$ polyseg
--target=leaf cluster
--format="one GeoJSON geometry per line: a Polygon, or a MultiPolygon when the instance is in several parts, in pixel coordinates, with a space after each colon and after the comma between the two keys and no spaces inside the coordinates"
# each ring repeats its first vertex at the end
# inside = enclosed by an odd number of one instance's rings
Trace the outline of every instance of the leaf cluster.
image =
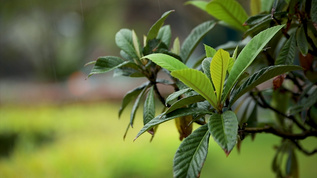
{"type": "Polygon", "coordinates": [[[176,128],[179,132],[181,143],[174,157],[174,177],[199,177],[203,164],[207,157],[210,138],[212,137],[228,156],[235,146],[239,149],[244,138],[249,135],[253,136],[258,133],[270,133],[282,138],[273,161],[273,170],[279,177],[298,177],[298,166],[295,149],[309,155],[314,154],[316,150],[309,152],[301,146],[300,141],[309,137],[317,137],[317,72],[316,68],[317,48],[317,18],[316,13],[317,1],[281,0],[268,1],[252,0],[250,4],[252,15],[248,15],[242,6],[234,0],[213,0],[209,2],[203,1],[190,1],[186,4],[194,5],[214,17],[217,20],[204,22],[193,29],[181,45],[178,37],[172,42],[171,30],[169,25],[164,25],[165,20],[173,11],[166,12],[156,21],[143,38],[143,46],[140,42],[134,30],[122,29],[116,34],[116,44],[121,50],[120,57],[109,56],[101,57],[90,63],[94,65],[89,76],[114,70],[114,76],[143,77],[149,81],[130,91],[124,96],[119,113],[119,118],[127,106],[132,102],[130,121],[125,134],[133,125],[138,107],[143,104],[143,121],[144,125],[137,135],[135,139],[147,132],[154,136],[160,124],[170,120],[175,120],[176,128]],[[240,43],[230,43],[214,48],[204,44],[205,52],[204,57],[195,59],[196,63],[193,68],[188,67],[188,61],[197,46],[204,37],[216,24],[228,26],[243,33],[245,40],[240,43]],[[167,97],[163,96],[158,87],[158,83],[173,88],[174,92],[167,97]],[[257,113],[261,109],[274,114],[275,120],[265,118],[257,113]],[[157,104],[155,97],[163,105],[164,109],[161,113],[157,114],[155,109],[157,104]],[[161,70],[171,77],[167,80],[159,79],[158,74],[161,70]],[[193,123],[200,124],[199,128],[193,131],[193,123]],[[270,86],[265,88],[258,86],[262,84],[270,86]],[[286,169],[280,168],[284,164],[286,169]]]}

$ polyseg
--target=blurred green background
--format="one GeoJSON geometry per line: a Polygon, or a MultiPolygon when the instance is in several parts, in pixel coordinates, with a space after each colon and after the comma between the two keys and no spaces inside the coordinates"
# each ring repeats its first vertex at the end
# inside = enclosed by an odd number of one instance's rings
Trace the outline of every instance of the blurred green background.
{"type": "MultiPolygon", "coordinates": [[[[123,141],[123,135],[129,120],[129,107],[119,121],[117,113],[123,94],[144,81],[140,79],[112,78],[112,74],[98,75],[87,78],[91,66],[84,67],[85,63],[104,55],[117,55],[119,51],[114,44],[115,33],[122,28],[134,29],[140,39],[164,11],[172,9],[176,10],[166,21],[172,28],[174,38],[179,35],[181,42],[194,26],[210,18],[208,15],[193,7],[184,5],[184,0],[171,1],[167,0],[118,0],[84,0],[54,1],[32,0],[25,1],[11,0],[0,0],[0,177],[94,177],[119,178],[128,177],[147,178],[172,177],[172,165],[173,157],[180,143],[176,129],[173,121],[161,125],[154,140],[150,142],[150,135],[145,134],[133,143],[133,139],[142,127],[141,119],[137,120],[134,128],[129,130],[127,138],[123,141]]],[[[243,142],[240,155],[235,148],[228,158],[211,138],[209,153],[201,177],[275,177],[270,168],[274,154],[274,145],[279,143],[279,139],[271,135],[261,134],[253,141],[248,137],[243,142]]],[[[317,156],[307,157],[298,152],[301,177],[316,177],[317,171],[314,167],[317,162],[317,156]]],[[[208,36],[209,45],[215,46],[240,37],[232,37],[233,32],[218,26],[208,36]]],[[[308,149],[313,149],[317,144],[309,139],[304,142],[308,149]]],[[[142,118],[142,113],[140,109],[137,118],[142,118]]]]}

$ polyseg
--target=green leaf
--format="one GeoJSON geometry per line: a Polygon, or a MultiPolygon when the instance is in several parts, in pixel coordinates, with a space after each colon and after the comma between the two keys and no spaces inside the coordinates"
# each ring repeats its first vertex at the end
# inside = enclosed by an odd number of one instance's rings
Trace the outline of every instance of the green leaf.
{"type": "Polygon", "coordinates": [[[255,87],[260,84],[274,77],[290,71],[297,70],[301,70],[303,69],[299,66],[289,65],[274,65],[276,66],[272,66],[266,67],[255,73],[248,78],[238,89],[234,90],[234,91],[231,98],[230,105],[231,105],[241,96],[255,87]]]}
{"type": "Polygon", "coordinates": [[[215,55],[217,51],[213,48],[205,44],[204,44],[206,55],[206,57],[211,57],[211,58],[215,55]]]}
{"type": "Polygon", "coordinates": [[[200,102],[206,100],[200,95],[191,95],[193,96],[189,96],[181,99],[172,104],[165,112],[167,114],[175,110],[186,106],[194,103],[200,102]]]}
{"type": "Polygon", "coordinates": [[[171,50],[171,52],[173,52],[175,54],[179,55],[180,53],[180,44],[178,36],[177,39],[176,37],[173,43],[173,46],[171,50]]]}
{"type": "Polygon", "coordinates": [[[132,58],[134,59],[138,59],[138,54],[134,47],[132,31],[128,29],[121,29],[120,31],[116,33],[115,39],[117,46],[121,49],[128,55],[132,58]]]}
{"type": "Polygon", "coordinates": [[[199,114],[203,115],[204,114],[211,114],[211,112],[203,108],[196,108],[190,107],[192,108],[181,108],[174,111],[165,115],[165,113],[163,113],[159,115],[146,124],[139,132],[135,138],[134,140],[135,140],[141,135],[152,128],[160,124],[173,119],[184,116],[199,114]]]}
{"type": "Polygon", "coordinates": [[[211,15],[218,19],[223,21],[232,27],[243,32],[244,32],[249,28],[243,25],[246,20],[247,20],[248,16],[244,9],[243,8],[237,1],[233,0],[214,0],[210,2],[209,2],[206,7],[206,11],[211,15]]]}
{"type": "Polygon", "coordinates": [[[174,10],[170,10],[170,11],[165,12],[158,21],[155,22],[155,25],[154,23],[148,32],[147,37],[147,41],[151,40],[156,38],[158,34],[160,29],[163,25],[167,17],[173,12],[174,12],[174,10]]]}
{"type": "Polygon", "coordinates": [[[228,72],[229,73],[230,73],[235,61],[232,57],[231,59],[230,57],[228,65],[228,70],[227,68],[228,72]]]}
{"type": "Polygon", "coordinates": [[[212,58],[210,57],[205,58],[202,62],[202,68],[205,74],[206,76],[207,74],[207,76],[210,80],[211,81],[210,66],[210,65],[212,58]]]}
{"type": "Polygon", "coordinates": [[[293,64],[293,63],[295,56],[296,48],[296,44],[295,33],[293,33],[290,37],[285,43],[281,50],[275,62],[275,65],[287,64],[288,65],[293,64]]]}
{"type": "Polygon", "coordinates": [[[148,90],[148,94],[147,96],[144,104],[143,115],[143,123],[144,125],[150,121],[155,117],[155,106],[154,95],[154,91],[153,87],[154,89],[153,85],[149,91],[148,90]]]}
{"type": "Polygon", "coordinates": [[[252,16],[247,19],[244,24],[245,25],[251,26],[256,25],[262,23],[267,20],[271,18],[271,14],[257,14],[259,15],[252,16]]]}
{"type": "Polygon", "coordinates": [[[265,20],[260,22],[261,23],[256,24],[250,28],[244,33],[244,37],[250,36],[254,36],[262,31],[264,31],[264,30],[269,28],[270,26],[270,24],[272,20],[273,19],[269,18],[265,20]]]}
{"type": "Polygon", "coordinates": [[[208,152],[208,150],[210,134],[208,131],[208,127],[207,125],[203,125],[197,129],[182,142],[177,151],[174,158],[173,171],[173,173],[174,177],[179,178],[190,178],[199,177],[202,168],[206,159],[208,152]]]}
{"type": "Polygon", "coordinates": [[[184,41],[181,47],[181,51],[180,56],[184,63],[186,63],[192,53],[198,44],[207,33],[208,32],[216,25],[215,21],[208,21],[201,24],[194,28],[184,41]]]}
{"type": "Polygon", "coordinates": [[[242,50],[238,56],[235,62],[227,79],[226,85],[224,89],[223,94],[222,102],[225,101],[230,91],[233,87],[236,82],[246,69],[253,61],[256,57],[262,50],[264,47],[270,40],[284,25],[280,25],[278,26],[272,27],[264,31],[263,31],[254,37],[242,50]]]}
{"type": "Polygon", "coordinates": [[[297,29],[296,34],[296,39],[297,45],[299,49],[303,56],[306,56],[308,52],[308,44],[304,29],[304,28],[305,27],[301,26],[297,29]]]}
{"type": "Polygon", "coordinates": [[[228,52],[223,50],[224,49],[219,49],[214,56],[211,62],[210,67],[211,78],[216,91],[216,93],[218,104],[220,104],[224,83],[225,80],[228,67],[230,56],[228,52]]]}
{"type": "Polygon", "coordinates": [[[103,57],[99,57],[96,62],[93,68],[88,76],[89,78],[92,75],[96,74],[105,73],[117,68],[125,65],[131,62],[127,61],[126,61],[120,58],[121,57],[109,56],[105,56],[103,57]]]}
{"type": "Polygon", "coordinates": [[[163,68],[164,68],[170,71],[178,70],[183,69],[187,69],[188,67],[180,61],[177,59],[171,56],[165,54],[159,53],[155,53],[142,57],[142,59],[146,58],[149,59],[155,63],[163,68]]]}
{"type": "Polygon", "coordinates": [[[311,8],[310,13],[312,21],[316,30],[317,30],[317,12],[316,14],[317,10],[317,2],[316,0],[312,0],[311,4],[311,8]]]}
{"type": "Polygon", "coordinates": [[[137,99],[136,99],[134,104],[132,108],[130,119],[130,124],[132,128],[133,126],[133,125],[136,113],[139,107],[141,99],[142,98],[144,94],[147,89],[147,87],[145,87],[138,96],[137,99]]]}
{"type": "Polygon", "coordinates": [[[192,69],[183,69],[181,70],[176,70],[171,72],[171,75],[176,78],[177,78],[181,81],[186,85],[194,90],[202,96],[216,109],[217,109],[217,100],[214,90],[210,81],[205,74],[204,74],[200,71],[192,69]]]}
{"type": "Polygon", "coordinates": [[[272,7],[274,0],[261,0],[262,4],[261,2],[261,12],[271,12],[272,7]]]}
{"type": "Polygon", "coordinates": [[[226,111],[225,113],[219,114],[216,113],[210,116],[208,124],[209,131],[213,137],[215,141],[219,144],[226,154],[228,156],[235,145],[237,141],[238,127],[238,121],[236,116],[234,112],[230,111],[226,111]]]}
{"type": "Polygon", "coordinates": [[[146,83],[134,89],[129,91],[130,92],[127,92],[122,101],[121,108],[120,106],[119,113],[119,119],[123,111],[129,103],[137,97],[146,86],[148,86],[149,82],[146,83]]]}
{"type": "Polygon", "coordinates": [[[201,10],[206,11],[206,5],[209,3],[205,1],[187,1],[185,4],[185,5],[189,5],[188,4],[196,6],[198,8],[203,9],[201,10]]]}
{"type": "Polygon", "coordinates": [[[137,36],[134,30],[132,30],[132,39],[134,48],[139,59],[141,57],[140,48],[141,48],[138,37],[137,36]]]}
{"type": "Polygon", "coordinates": [[[250,2],[250,6],[251,14],[254,15],[259,14],[261,11],[261,0],[251,0],[250,2]]]}
{"type": "MultiPolygon", "coordinates": [[[[114,70],[114,74],[113,76],[115,77],[120,76],[135,77],[145,77],[145,75],[138,70],[133,69],[135,68],[125,67],[119,67],[121,68],[117,68],[114,70]]],[[[137,64],[133,63],[134,64],[136,65],[137,64]]]]}
{"type": "Polygon", "coordinates": [[[286,175],[287,177],[291,177],[298,178],[299,176],[298,164],[296,154],[293,148],[291,147],[289,151],[289,153],[286,164],[286,175]]]}
{"type": "Polygon", "coordinates": [[[171,35],[172,37],[171,30],[171,29],[169,25],[165,25],[167,26],[163,26],[162,29],[161,27],[157,36],[157,39],[159,39],[168,47],[169,47],[171,40],[171,35]]]}
{"type": "Polygon", "coordinates": [[[176,100],[182,95],[190,91],[192,91],[192,89],[190,88],[184,88],[186,89],[182,89],[171,94],[166,98],[166,103],[164,104],[169,105],[175,100],[176,100]]]}

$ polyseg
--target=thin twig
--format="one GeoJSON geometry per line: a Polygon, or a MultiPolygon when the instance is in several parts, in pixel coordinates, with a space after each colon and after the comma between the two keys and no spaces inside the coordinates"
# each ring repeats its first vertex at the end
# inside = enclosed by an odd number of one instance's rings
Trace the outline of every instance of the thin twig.
{"type": "Polygon", "coordinates": [[[257,96],[258,96],[261,102],[258,101],[256,97],[255,97],[253,93],[251,93],[252,98],[263,108],[267,108],[282,116],[291,120],[301,129],[304,131],[308,130],[302,125],[302,124],[297,121],[295,117],[291,115],[289,116],[284,113],[281,112],[275,108],[268,104],[264,98],[264,97],[261,92],[258,92],[257,96]]]}
{"type": "Polygon", "coordinates": [[[248,133],[262,133],[262,132],[266,133],[270,133],[277,136],[287,139],[294,140],[302,140],[307,138],[308,137],[317,137],[317,131],[304,131],[301,133],[295,134],[281,131],[269,126],[266,126],[262,128],[250,128],[246,127],[239,131],[241,132],[248,133]]]}
{"type": "Polygon", "coordinates": [[[299,144],[297,140],[291,140],[298,149],[305,154],[309,156],[314,154],[317,153],[317,149],[311,150],[313,151],[308,151],[305,149],[300,145],[299,144]]]}

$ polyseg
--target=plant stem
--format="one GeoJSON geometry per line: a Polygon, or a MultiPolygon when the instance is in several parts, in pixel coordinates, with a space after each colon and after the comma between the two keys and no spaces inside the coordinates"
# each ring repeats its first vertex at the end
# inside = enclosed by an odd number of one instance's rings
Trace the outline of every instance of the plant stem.
{"type": "Polygon", "coordinates": [[[266,133],[270,133],[277,136],[287,139],[294,140],[302,140],[307,138],[308,137],[317,137],[317,131],[308,130],[304,131],[301,133],[296,134],[280,131],[282,130],[278,130],[270,126],[266,126],[262,128],[244,128],[239,132],[250,133],[262,133],[262,132],[266,133]]]}

